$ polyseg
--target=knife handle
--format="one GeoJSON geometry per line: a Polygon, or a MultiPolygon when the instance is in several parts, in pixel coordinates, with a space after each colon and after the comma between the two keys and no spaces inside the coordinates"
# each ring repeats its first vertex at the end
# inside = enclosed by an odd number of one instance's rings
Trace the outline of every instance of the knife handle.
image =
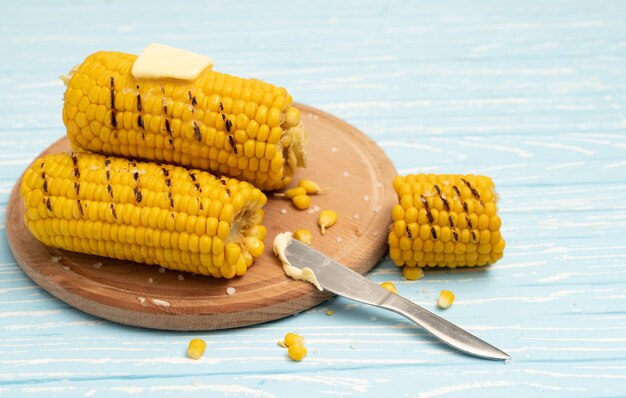
{"type": "Polygon", "coordinates": [[[510,356],[505,353],[468,332],[410,301],[400,296],[394,294],[390,294],[385,302],[378,305],[381,307],[390,310],[405,317],[424,329],[443,342],[466,353],[488,359],[499,360],[509,360],[510,356]]]}

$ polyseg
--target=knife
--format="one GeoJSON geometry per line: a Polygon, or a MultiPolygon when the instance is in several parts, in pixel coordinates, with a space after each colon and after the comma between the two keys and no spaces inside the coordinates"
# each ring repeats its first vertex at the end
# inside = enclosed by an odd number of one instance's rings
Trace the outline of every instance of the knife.
{"type": "Polygon", "coordinates": [[[313,271],[320,285],[332,293],[366,304],[375,306],[392,311],[407,318],[446,344],[462,352],[485,359],[496,360],[510,360],[509,355],[457,326],[432,313],[403,297],[393,293],[322,253],[295,239],[290,239],[284,250],[284,255],[293,266],[300,269],[309,268],[313,271]]]}

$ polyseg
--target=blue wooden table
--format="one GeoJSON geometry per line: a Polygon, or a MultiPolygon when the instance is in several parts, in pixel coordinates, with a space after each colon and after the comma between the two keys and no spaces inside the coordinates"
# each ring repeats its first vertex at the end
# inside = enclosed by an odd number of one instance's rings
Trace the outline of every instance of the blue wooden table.
{"type": "Polygon", "coordinates": [[[288,397],[297,396],[501,397],[505,396],[624,397],[626,386],[626,1],[611,1],[463,2],[356,1],[238,2],[197,1],[184,6],[115,0],[82,3],[18,1],[2,6],[0,25],[0,274],[0,396],[212,396],[288,397]],[[375,282],[394,281],[401,294],[442,315],[513,355],[509,364],[479,360],[453,352],[401,318],[338,298],[289,319],[242,329],[202,333],[176,333],[130,328],[98,319],[71,308],[44,292],[24,275],[11,254],[5,238],[5,209],[11,188],[22,171],[38,153],[65,132],[61,117],[63,87],[58,77],[93,51],[104,49],[136,53],[153,40],[211,55],[220,71],[264,79],[287,87],[296,99],[344,118],[377,141],[401,172],[478,172],[493,176],[501,196],[500,209],[507,246],[503,260],[486,270],[431,272],[418,282],[406,281],[387,257],[369,275],[375,282]],[[308,339],[309,355],[302,363],[291,362],[276,342],[288,331],[298,331],[308,339]],[[199,362],[185,358],[186,343],[195,336],[207,340],[207,352],[199,362]],[[453,289],[458,299],[445,313],[435,308],[439,290],[453,289]]]}

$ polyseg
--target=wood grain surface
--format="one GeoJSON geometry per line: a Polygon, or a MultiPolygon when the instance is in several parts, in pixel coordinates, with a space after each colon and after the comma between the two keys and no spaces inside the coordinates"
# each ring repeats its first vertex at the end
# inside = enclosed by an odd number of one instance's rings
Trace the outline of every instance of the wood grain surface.
{"type": "MultiPolygon", "coordinates": [[[[46,246],[36,240],[29,232],[24,222],[24,208],[17,183],[12,192],[7,213],[7,236],[14,255],[24,271],[38,284],[56,297],[85,312],[120,323],[151,328],[177,330],[206,330],[230,328],[260,323],[287,316],[311,307],[329,298],[329,293],[319,291],[310,284],[287,278],[272,251],[272,240],[278,232],[306,228],[314,232],[313,246],[363,274],[371,269],[386,251],[386,233],[390,220],[390,210],[396,200],[391,184],[396,170],[381,149],[359,130],[328,114],[313,108],[300,105],[304,123],[310,137],[309,154],[310,164],[308,168],[298,170],[293,184],[304,178],[312,179],[330,190],[312,197],[314,205],[307,211],[298,210],[287,200],[269,194],[263,223],[267,228],[266,249],[244,276],[228,280],[166,270],[159,267],[71,252],[46,246]],[[317,226],[318,209],[334,209],[340,214],[340,220],[322,236],[317,226]],[[235,294],[227,294],[227,288],[235,288],[235,294]]],[[[69,141],[64,137],[45,150],[44,154],[69,151],[69,141]]]]}

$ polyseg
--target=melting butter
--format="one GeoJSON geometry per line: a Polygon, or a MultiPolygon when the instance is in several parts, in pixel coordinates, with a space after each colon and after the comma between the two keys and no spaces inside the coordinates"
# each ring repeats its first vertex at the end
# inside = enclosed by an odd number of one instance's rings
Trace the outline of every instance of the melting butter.
{"type": "Polygon", "coordinates": [[[321,291],[323,290],[318,281],[312,269],[307,267],[301,269],[293,266],[285,256],[285,250],[292,238],[292,232],[284,232],[277,235],[276,236],[273,243],[273,250],[277,257],[281,260],[285,274],[294,279],[306,281],[311,283],[317,287],[321,291]]]}
{"type": "Polygon", "coordinates": [[[193,80],[197,78],[203,70],[213,65],[212,59],[203,55],[180,49],[156,43],[152,43],[146,47],[133,64],[131,72],[136,79],[154,79],[171,78],[185,80],[193,80]]]}

